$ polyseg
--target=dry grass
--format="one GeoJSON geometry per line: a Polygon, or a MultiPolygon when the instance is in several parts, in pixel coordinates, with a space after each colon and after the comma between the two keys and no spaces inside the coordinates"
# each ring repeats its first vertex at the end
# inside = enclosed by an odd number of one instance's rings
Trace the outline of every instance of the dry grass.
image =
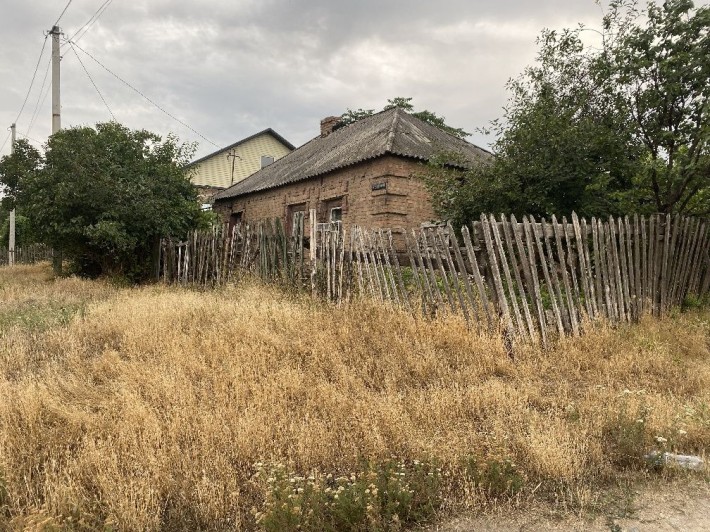
{"type": "Polygon", "coordinates": [[[375,464],[391,460],[435,462],[443,469],[441,492],[444,511],[475,507],[491,501],[478,478],[465,464],[510,460],[525,486],[515,500],[544,496],[576,508],[595,503],[597,489],[621,472],[638,471],[639,457],[655,446],[704,455],[710,443],[710,312],[694,312],[659,321],[648,319],[636,327],[602,328],[581,338],[564,340],[548,352],[519,346],[513,363],[498,339],[470,333],[460,320],[427,322],[375,305],[360,304],[338,310],[255,285],[205,293],[161,286],[117,289],[107,284],[69,279],[52,281],[46,265],[0,271],[0,529],[52,526],[70,529],[109,527],[125,530],[253,528],[252,509],[263,510],[266,485],[254,476],[256,462],[284,464],[292,472],[347,473],[361,469],[364,458],[375,464]],[[61,308],[76,309],[65,316],[61,308]]]}

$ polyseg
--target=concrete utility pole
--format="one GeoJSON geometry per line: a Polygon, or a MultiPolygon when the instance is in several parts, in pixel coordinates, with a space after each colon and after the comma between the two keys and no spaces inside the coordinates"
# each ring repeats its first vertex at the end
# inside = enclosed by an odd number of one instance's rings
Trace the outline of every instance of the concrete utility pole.
{"type": "MultiPolygon", "coordinates": [[[[15,217],[15,209],[13,208],[10,213],[9,222],[9,237],[8,260],[8,265],[12,267],[15,263],[15,224],[16,226],[15,217]]],[[[14,122],[11,126],[11,138],[10,153],[13,154],[15,150],[16,134],[16,125],[14,122]]]]}
{"type": "Polygon", "coordinates": [[[60,44],[59,39],[61,32],[58,26],[53,26],[50,35],[52,35],[52,135],[61,129],[61,116],[60,93],[60,44]]]}
{"type": "MultiPolygon", "coordinates": [[[[54,26],[49,33],[52,37],[52,134],[57,133],[61,128],[60,80],[60,46],[59,39],[61,32],[59,26],[54,26]]],[[[62,261],[63,259],[61,249],[53,249],[53,268],[55,275],[62,275],[62,261]]]]}

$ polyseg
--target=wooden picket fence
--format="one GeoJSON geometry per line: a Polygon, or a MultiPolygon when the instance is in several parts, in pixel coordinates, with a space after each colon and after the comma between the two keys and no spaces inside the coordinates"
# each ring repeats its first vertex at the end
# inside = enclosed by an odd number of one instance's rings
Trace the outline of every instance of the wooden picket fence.
{"type": "Polygon", "coordinates": [[[691,297],[702,300],[710,289],[710,237],[706,219],[657,215],[588,220],[572,215],[571,220],[521,218],[487,215],[457,232],[448,224],[410,230],[368,229],[353,226],[346,235],[339,223],[317,224],[312,210],[309,235],[304,234],[304,217],[297,215],[288,231],[279,220],[192,233],[185,241],[175,242],[164,238],[161,248],[161,271],[164,282],[208,286],[238,281],[246,275],[286,285],[341,303],[357,297],[369,297],[429,316],[453,313],[462,315],[472,326],[503,330],[509,338],[548,344],[549,336],[579,334],[592,322],[602,319],[612,322],[636,321],[644,314],[661,315],[691,297]]]}
{"type": "MultiPolygon", "coordinates": [[[[23,247],[17,247],[14,251],[14,259],[15,264],[32,264],[43,261],[52,261],[52,249],[44,244],[31,244],[23,247]]],[[[10,264],[10,251],[6,248],[0,249],[0,266],[5,266],[10,264]]]]}

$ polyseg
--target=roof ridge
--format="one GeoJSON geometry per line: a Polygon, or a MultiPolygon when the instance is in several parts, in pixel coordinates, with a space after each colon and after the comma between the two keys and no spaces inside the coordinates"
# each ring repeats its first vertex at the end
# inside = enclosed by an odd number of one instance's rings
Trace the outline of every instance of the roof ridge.
{"type": "Polygon", "coordinates": [[[393,115],[392,122],[390,126],[390,130],[388,134],[388,138],[385,147],[385,151],[388,152],[392,151],[394,145],[394,141],[396,133],[396,129],[399,121],[399,114],[400,108],[395,108],[393,115]]]}

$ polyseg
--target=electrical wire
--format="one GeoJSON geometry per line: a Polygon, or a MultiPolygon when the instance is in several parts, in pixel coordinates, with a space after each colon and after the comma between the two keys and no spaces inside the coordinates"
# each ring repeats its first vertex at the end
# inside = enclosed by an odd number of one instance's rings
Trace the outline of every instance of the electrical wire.
{"type": "Polygon", "coordinates": [[[35,121],[39,110],[40,102],[42,99],[42,94],[43,94],[51,64],[51,56],[47,63],[47,67],[43,79],[42,84],[39,90],[37,101],[34,108],[26,134],[27,134],[28,136],[35,121]]]}
{"type": "MultiPolygon", "coordinates": [[[[111,116],[113,121],[117,121],[114,115],[101,92],[91,76],[85,66],[79,55],[78,55],[75,50],[75,54],[87,76],[94,87],[99,96],[109,112],[111,116]]],[[[73,50],[74,46],[71,42],[70,45],[73,50]]]]}
{"type": "Polygon", "coordinates": [[[46,34],[44,40],[43,45],[32,77],[31,82],[24,100],[20,110],[14,122],[17,123],[24,110],[32,89],[38,70],[44,51],[46,47],[47,39],[49,34],[46,34]]]}
{"type": "Polygon", "coordinates": [[[86,34],[91,28],[98,20],[109,7],[113,0],[106,0],[104,3],[95,14],[93,20],[89,20],[86,25],[85,23],[86,28],[75,40],[74,37],[79,32],[77,31],[70,39],[76,42],[83,38],[86,34]]]}
{"type": "Polygon", "coordinates": [[[7,135],[4,141],[0,147],[0,153],[1,153],[11,136],[11,130],[7,135]]]}
{"type": "Polygon", "coordinates": [[[191,131],[210,144],[218,148],[221,147],[203,135],[187,124],[170,113],[143,93],[139,90],[116,74],[100,62],[91,54],[74,42],[70,41],[70,44],[72,44],[82,52],[88,56],[100,66],[109,73],[158,109],[165,114],[191,131]]]}
{"type": "Polygon", "coordinates": [[[109,6],[113,0],[105,0],[103,4],[99,7],[85,23],[68,38],[64,45],[69,44],[69,41],[77,41],[81,39],[88,31],[93,24],[101,17],[103,13],[109,6]],[[83,34],[75,39],[75,38],[85,27],[86,29],[83,34]]]}
{"type": "Polygon", "coordinates": [[[71,4],[73,0],[69,0],[67,4],[61,13],[56,21],[53,26],[57,26],[59,22],[64,15],[71,4]]]}
{"type": "MultiPolygon", "coordinates": [[[[43,96],[42,99],[39,109],[42,109],[46,100],[48,96],[51,91],[51,85],[50,83],[45,91],[43,96]]],[[[38,114],[34,116],[31,122],[27,132],[29,134],[34,126],[36,119],[39,115],[39,112],[38,114]]]]}
{"type": "Polygon", "coordinates": [[[23,134],[19,132],[18,131],[18,135],[24,138],[42,146],[43,144],[42,142],[23,134]]]}

